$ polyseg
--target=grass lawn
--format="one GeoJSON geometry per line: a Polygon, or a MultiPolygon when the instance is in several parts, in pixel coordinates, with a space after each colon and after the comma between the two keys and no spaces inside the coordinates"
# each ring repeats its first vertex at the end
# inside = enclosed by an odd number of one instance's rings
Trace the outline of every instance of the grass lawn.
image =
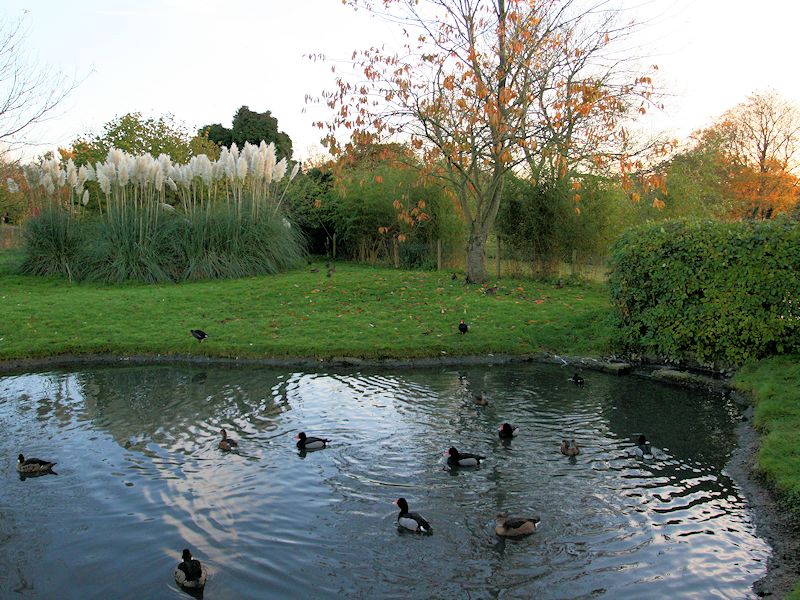
{"type": "MultiPolygon", "coordinates": [[[[745,365],[738,371],[733,381],[735,388],[752,393],[755,400],[755,426],[763,434],[757,460],[758,469],[777,492],[787,506],[794,512],[800,514],[800,355],[773,357],[745,365]]],[[[788,598],[792,600],[800,600],[800,583],[798,583],[788,598]]]]}
{"type": "Polygon", "coordinates": [[[603,284],[586,284],[561,288],[528,280],[502,279],[496,295],[486,295],[480,287],[452,280],[450,272],[407,271],[337,262],[333,275],[327,278],[325,264],[318,263],[281,275],[232,280],[162,285],[127,285],[72,284],[63,279],[12,275],[20,256],[17,252],[0,251],[0,359],[32,358],[66,354],[165,354],[247,358],[314,357],[404,358],[495,353],[522,354],[544,352],[598,356],[607,351],[609,300],[603,284]],[[209,339],[200,344],[188,333],[192,327],[207,331],[209,339]],[[457,325],[463,317],[471,329],[465,336],[458,333],[457,325]]]}

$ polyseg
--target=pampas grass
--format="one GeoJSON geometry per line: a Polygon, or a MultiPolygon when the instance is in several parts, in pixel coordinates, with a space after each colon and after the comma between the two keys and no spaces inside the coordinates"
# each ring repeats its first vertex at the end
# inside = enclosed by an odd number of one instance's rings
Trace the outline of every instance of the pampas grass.
{"type": "Polygon", "coordinates": [[[240,152],[239,147],[223,148],[218,160],[213,162],[205,155],[194,156],[187,165],[174,164],[167,154],[154,158],[148,154],[134,156],[113,147],[104,161],[77,169],[70,159],[63,167],[55,160],[44,161],[37,167],[26,167],[25,174],[29,187],[43,194],[65,222],[60,226],[78,231],[79,248],[66,251],[64,232],[52,225],[32,224],[30,241],[25,244],[27,272],[45,274],[60,273],[72,278],[111,282],[136,281],[157,282],[223,278],[275,273],[293,265],[304,256],[304,241],[296,228],[286,226],[281,204],[286,187],[300,169],[296,164],[287,178],[287,160],[276,161],[274,145],[262,142],[259,146],[246,143],[240,152]],[[100,193],[92,199],[85,182],[95,180],[100,193]],[[51,239],[34,240],[35,235],[51,239]],[[89,215],[86,206],[94,209],[89,215]]]}

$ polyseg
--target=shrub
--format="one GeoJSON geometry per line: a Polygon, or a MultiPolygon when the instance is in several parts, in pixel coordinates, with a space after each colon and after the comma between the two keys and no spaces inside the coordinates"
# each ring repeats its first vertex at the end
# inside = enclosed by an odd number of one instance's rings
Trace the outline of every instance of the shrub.
{"type": "Polygon", "coordinates": [[[83,235],[81,224],[68,209],[56,204],[50,204],[42,209],[38,217],[26,220],[23,231],[24,255],[19,272],[36,275],[63,275],[69,279],[80,278],[77,257],[80,251],[83,235]]]}
{"type": "Polygon", "coordinates": [[[736,366],[748,359],[800,350],[800,225],[785,218],[773,221],[728,223],[709,221],[674,221],[632,229],[623,235],[612,249],[610,287],[617,325],[614,345],[624,352],[642,353],[673,360],[689,357],[706,364],[736,366]]]}

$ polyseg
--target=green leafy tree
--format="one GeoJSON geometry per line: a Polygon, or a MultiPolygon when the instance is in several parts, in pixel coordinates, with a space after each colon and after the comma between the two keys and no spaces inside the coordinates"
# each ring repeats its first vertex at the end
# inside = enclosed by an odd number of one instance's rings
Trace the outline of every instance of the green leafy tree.
{"type": "Polygon", "coordinates": [[[176,163],[186,163],[194,153],[192,145],[214,152],[214,145],[202,143],[203,136],[192,137],[184,125],[176,121],[172,115],[145,118],[140,112],[132,112],[116,118],[104,125],[101,133],[82,136],[73,142],[71,151],[62,152],[62,156],[71,157],[78,166],[88,163],[93,163],[104,160],[110,148],[115,147],[135,155],[147,152],[156,157],[162,153],[170,155],[176,163]]]}
{"type": "Polygon", "coordinates": [[[270,110],[262,113],[251,111],[248,106],[242,106],[236,112],[233,117],[231,130],[217,123],[205,126],[199,130],[201,134],[207,134],[208,139],[221,146],[229,147],[234,142],[240,147],[246,142],[258,145],[262,140],[268,143],[274,143],[279,157],[292,158],[292,141],[288,134],[279,130],[277,118],[273,117],[270,110]]]}

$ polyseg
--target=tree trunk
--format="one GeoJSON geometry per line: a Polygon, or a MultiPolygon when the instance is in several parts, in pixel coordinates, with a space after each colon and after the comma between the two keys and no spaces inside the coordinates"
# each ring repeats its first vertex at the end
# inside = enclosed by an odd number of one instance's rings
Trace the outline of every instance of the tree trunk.
{"type": "Polygon", "coordinates": [[[467,263],[466,267],[467,275],[467,282],[472,283],[483,283],[487,278],[485,264],[485,254],[486,234],[479,232],[471,232],[467,244],[467,263]]]}

